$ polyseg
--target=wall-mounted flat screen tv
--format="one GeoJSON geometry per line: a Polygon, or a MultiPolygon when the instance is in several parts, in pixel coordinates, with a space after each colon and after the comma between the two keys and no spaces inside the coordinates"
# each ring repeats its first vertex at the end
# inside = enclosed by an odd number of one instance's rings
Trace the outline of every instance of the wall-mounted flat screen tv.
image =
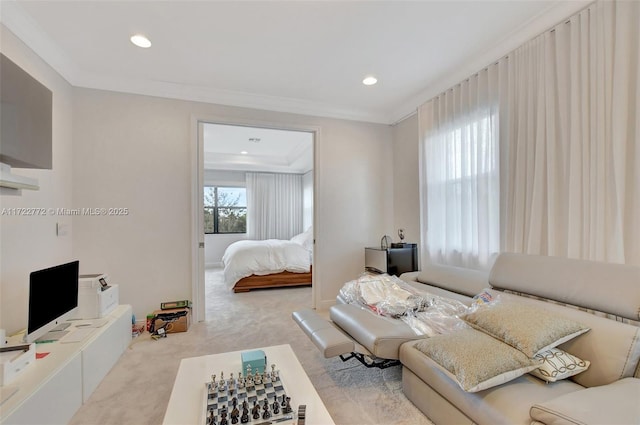
{"type": "Polygon", "coordinates": [[[52,169],[52,91],[38,81],[3,54],[0,53],[0,149],[0,163],[16,168],[52,169]]]}

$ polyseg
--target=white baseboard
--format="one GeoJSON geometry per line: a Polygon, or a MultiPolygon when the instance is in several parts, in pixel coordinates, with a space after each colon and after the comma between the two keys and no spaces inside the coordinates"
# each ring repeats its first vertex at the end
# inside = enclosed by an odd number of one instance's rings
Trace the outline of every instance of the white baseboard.
{"type": "Polygon", "coordinates": [[[336,300],[334,299],[330,300],[322,300],[317,303],[316,304],[316,309],[319,310],[327,310],[332,306],[336,304],[336,300]]]}

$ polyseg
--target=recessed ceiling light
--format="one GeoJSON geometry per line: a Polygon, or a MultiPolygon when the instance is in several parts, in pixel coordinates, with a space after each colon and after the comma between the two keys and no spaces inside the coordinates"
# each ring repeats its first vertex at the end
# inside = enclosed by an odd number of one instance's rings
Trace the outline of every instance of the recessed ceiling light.
{"type": "Polygon", "coordinates": [[[363,79],[362,83],[365,85],[373,85],[377,83],[377,78],[373,76],[367,76],[363,79]]]}
{"type": "Polygon", "coordinates": [[[244,155],[248,154],[248,151],[241,151],[240,153],[244,155]]]}
{"type": "Polygon", "coordinates": [[[142,48],[148,48],[152,45],[151,44],[150,40],[145,36],[140,34],[136,34],[136,35],[131,36],[130,41],[135,45],[142,48]]]}

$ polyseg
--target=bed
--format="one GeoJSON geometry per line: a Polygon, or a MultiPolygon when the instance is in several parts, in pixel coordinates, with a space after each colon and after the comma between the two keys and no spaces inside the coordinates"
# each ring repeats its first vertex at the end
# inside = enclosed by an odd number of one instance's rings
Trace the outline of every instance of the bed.
{"type": "Polygon", "coordinates": [[[252,289],[312,285],[312,254],[313,238],[311,228],[289,240],[270,239],[266,240],[243,240],[232,243],[225,251],[222,260],[225,281],[228,287],[235,292],[246,292],[252,289]]]}

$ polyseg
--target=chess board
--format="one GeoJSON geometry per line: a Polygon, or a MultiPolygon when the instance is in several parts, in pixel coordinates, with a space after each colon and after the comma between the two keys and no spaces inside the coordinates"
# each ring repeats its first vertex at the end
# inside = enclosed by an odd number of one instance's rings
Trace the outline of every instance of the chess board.
{"type": "Polygon", "coordinates": [[[241,384],[238,379],[233,379],[220,380],[224,383],[205,382],[206,401],[202,425],[222,425],[224,417],[228,424],[240,424],[244,423],[253,424],[258,424],[266,422],[278,422],[284,424],[294,423],[296,415],[291,398],[286,392],[278,372],[274,372],[268,379],[259,383],[241,384]],[[237,421],[232,423],[232,412],[235,407],[238,411],[237,421]],[[248,417],[243,423],[242,418],[244,405],[248,411],[248,417]],[[269,417],[264,417],[265,408],[265,400],[268,407],[269,417]],[[257,406],[258,417],[254,418],[254,407],[257,406]],[[277,409],[272,405],[277,401],[278,405],[277,409]]]}

